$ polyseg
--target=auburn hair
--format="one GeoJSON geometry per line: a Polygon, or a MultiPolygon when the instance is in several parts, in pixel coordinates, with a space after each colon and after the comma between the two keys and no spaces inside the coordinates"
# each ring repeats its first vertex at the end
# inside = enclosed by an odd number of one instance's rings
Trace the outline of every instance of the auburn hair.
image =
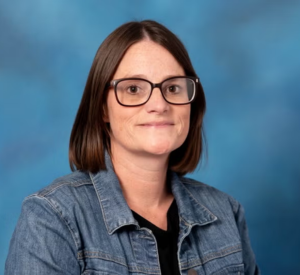
{"type": "MultiPolygon", "coordinates": [[[[104,115],[107,111],[107,93],[108,89],[107,85],[112,79],[119,64],[128,48],[132,45],[144,39],[148,39],[162,46],[170,52],[182,67],[187,76],[197,76],[191,62],[188,54],[184,46],[177,36],[161,24],[151,20],[145,20],[138,22],[129,22],[122,25],[110,34],[103,42],[98,49],[92,64],[87,80],[79,108],[75,119],[70,138],[69,151],[69,162],[72,171],[76,170],[89,171],[94,173],[100,170],[105,170],[105,150],[111,155],[110,144],[110,131],[109,124],[104,121],[104,115]]],[[[203,128],[203,118],[206,108],[206,104],[204,92],[201,83],[198,81],[195,100],[191,103],[190,126],[188,135],[184,143],[177,149],[171,152],[169,159],[169,168],[181,175],[191,172],[197,167],[203,153],[205,138],[203,128]]]]}

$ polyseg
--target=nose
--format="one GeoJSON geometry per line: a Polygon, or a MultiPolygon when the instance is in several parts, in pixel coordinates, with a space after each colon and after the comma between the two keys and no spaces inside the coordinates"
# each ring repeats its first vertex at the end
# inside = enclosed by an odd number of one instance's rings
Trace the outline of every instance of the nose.
{"type": "Polygon", "coordinates": [[[152,112],[163,113],[167,111],[168,111],[169,107],[170,107],[168,102],[164,99],[162,94],[160,88],[157,87],[153,89],[151,96],[145,105],[147,112],[152,112]]]}

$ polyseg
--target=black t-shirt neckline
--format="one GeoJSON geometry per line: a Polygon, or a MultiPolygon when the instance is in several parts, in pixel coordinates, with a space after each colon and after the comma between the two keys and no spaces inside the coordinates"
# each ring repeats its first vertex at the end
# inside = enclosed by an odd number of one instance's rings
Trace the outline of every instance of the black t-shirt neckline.
{"type": "Polygon", "coordinates": [[[132,210],[133,216],[138,222],[141,228],[145,227],[151,230],[155,237],[157,242],[160,264],[162,275],[175,275],[179,274],[179,268],[177,254],[177,243],[179,232],[179,223],[178,210],[177,205],[175,199],[174,199],[168,210],[167,215],[167,230],[164,230],[158,227],[149,221],[132,210]]]}

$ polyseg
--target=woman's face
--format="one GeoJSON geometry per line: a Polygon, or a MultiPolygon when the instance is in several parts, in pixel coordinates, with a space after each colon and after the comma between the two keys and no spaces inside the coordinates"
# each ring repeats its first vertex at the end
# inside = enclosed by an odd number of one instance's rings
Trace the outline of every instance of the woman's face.
{"type": "MultiPolygon", "coordinates": [[[[111,146],[113,151],[118,150],[127,151],[131,153],[159,155],[167,155],[174,150],[181,146],[186,138],[189,130],[190,112],[190,104],[184,105],[172,105],[166,102],[162,96],[158,87],[154,89],[150,98],[146,104],[135,107],[126,107],[119,104],[116,99],[113,88],[111,88],[108,93],[107,103],[108,111],[108,116],[105,120],[110,123],[111,133],[111,146]]],[[[137,77],[146,79],[154,83],[159,83],[172,76],[185,76],[184,70],[176,60],[166,49],[152,41],[144,40],[133,45],[128,49],[120,63],[113,78],[114,79],[137,77]]]]}

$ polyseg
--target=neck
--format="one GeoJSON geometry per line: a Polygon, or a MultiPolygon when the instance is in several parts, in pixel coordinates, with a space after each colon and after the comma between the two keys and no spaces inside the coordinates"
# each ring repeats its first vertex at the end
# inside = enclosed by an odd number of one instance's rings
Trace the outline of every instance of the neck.
{"type": "Polygon", "coordinates": [[[116,175],[118,176],[125,199],[131,209],[136,211],[146,209],[149,211],[153,210],[154,211],[159,208],[164,207],[165,204],[169,202],[172,197],[172,195],[168,189],[166,182],[167,171],[168,167],[168,155],[160,155],[160,156],[148,154],[138,154],[112,146],[111,150],[112,154],[112,161],[116,175]]]}

